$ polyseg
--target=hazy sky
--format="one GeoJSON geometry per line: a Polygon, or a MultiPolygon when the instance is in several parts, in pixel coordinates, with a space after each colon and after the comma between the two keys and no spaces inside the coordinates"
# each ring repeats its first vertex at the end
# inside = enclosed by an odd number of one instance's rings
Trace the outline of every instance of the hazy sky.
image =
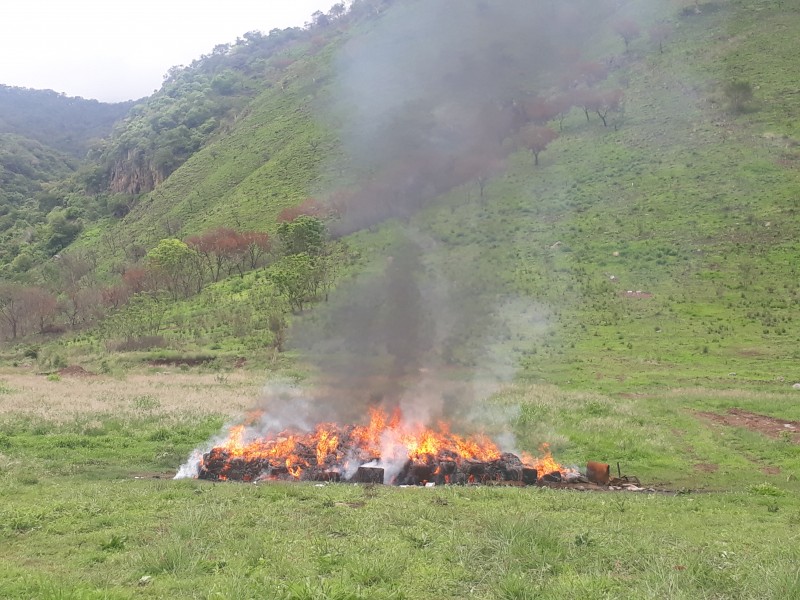
{"type": "Polygon", "coordinates": [[[174,65],[187,64],[212,50],[216,44],[232,42],[247,31],[256,30],[267,32],[272,29],[303,25],[317,9],[326,12],[337,0],[137,0],[133,2],[116,2],[112,0],[3,0],[0,15],[0,84],[53,90],[71,95],[108,101],[133,99],[148,95],[161,86],[164,73],[174,65]]]}

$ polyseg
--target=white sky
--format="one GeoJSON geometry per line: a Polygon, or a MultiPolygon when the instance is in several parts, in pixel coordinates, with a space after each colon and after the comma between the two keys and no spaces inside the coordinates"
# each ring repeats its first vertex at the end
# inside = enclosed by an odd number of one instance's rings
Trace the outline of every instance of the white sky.
{"type": "Polygon", "coordinates": [[[50,90],[109,102],[146,97],[159,87],[169,67],[189,63],[212,50],[218,43],[230,43],[247,31],[302,26],[317,9],[326,12],[338,0],[131,0],[122,2],[114,0],[0,0],[0,84],[50,90]]]}

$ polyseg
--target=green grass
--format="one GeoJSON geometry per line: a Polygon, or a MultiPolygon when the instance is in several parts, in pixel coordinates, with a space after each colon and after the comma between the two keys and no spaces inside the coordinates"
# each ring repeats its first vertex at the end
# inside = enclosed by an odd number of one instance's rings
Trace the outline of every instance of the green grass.
{"type": "MultiPolygon", "coordinates": [[[[484,290],[483,318],[498,309],[491,297],[503,292],[515,302],[526,303],[546,316],[546,329],[506,335],[499,348],[520,367],[523,380],[610,391],[694,385],[785,390],[797,379],[796,351],[798,225],[797,206],[800,191],[793,138],[795,128],[783,116],[800,112],[800,95],[784,92],[797,86],[797,72],[790,65],[790,35],[771,42],[776,22],[782,29],[799,27],[796,14],[770,2],[710,4],[700,15],[672,16],[675,35],[661,55],[642,40],[633,47],[626,67],[615,74],[625,89],[625,117],[617,132],[575,110],[565,122],[563,135],[545,152],[539,169],[528,155],[516,155],[507,173],[488,184],[484,205],[470,186],[452,191],[411,221],[410,228],[428,239],[427,267],[436,274],[446,274],[458,288],[484,290]],[[720,85],[732,77],[753,77],[757,101],[745,114],[731,114],[719,94],[720,85]],[[645,298],[630,298],[627,290],[648,292],[645,298]]],[[[383,233],[358,235],[354,242],[365,257],[387,253],[385,239],[402,233],[403,226],[388,223],[383,233]]],[[[456,355],[480,355],[482,331],[461,337],[456,355]]],[[[477,301],[473,293],[449,297],[449,310],[456,312],[477,301]]]]}
{"type": "MultiPolygon", "coordinates": [[[[707,2],[702,13],[681,15],[664,5],[648,18],[668,20],[674,30],[661,55],[645,37],[634,42],[611,77],[625,92],[625,113],[617,131],[576,110],[565,120],[563,135],[544,152],[539,169],[526,154],[513,155],[508,172],[487,184],[485,204],[478,202],[476,185],[451,190],[405,224],[391,222],[347,238],[359,257],[346,273],[367,278],[381,271],[407,228],[428,241],[425,261],[432,280],[448,278],[450,313],[466,315],[439,358],[450,366],[476,368],[487,354],[502,356],[527,381],[611,392],[696,386],[783,390],[798,380],[795,336],[798,314],[798,163],[796,114],[800,111],[800,83],[794,64],[794,36],[774,33],[800,29],[797,12],[777,2],[707,2]],[[729,111],[722,89],[729,79],[748,79],[755,87],[755,101],[742,114],[729,111]],[[519,327],[525,304],[540,318],[535,327],[519,327]],[[648,291],[652,298],[628,298],[625,291],[648,291]]],[[[217,226],[272,228],[278,211],[315,192],[358,183],[359,173],[344,164],[334,120],[325,120],[335,82],[330,70],[343,32],[319,54],[300,59],[286,74],[286,89],[266,89],[226,134],[197,153],[122,221],[111,227],[119,245],[114,252],[103,246],[101,268],[122,261],[122,248],[134,241],[148,248],[167,235],[166,222],[179,223],[186,235],[217,226]]],[[[263,282],[263,272],[219,283],[202,295],[169,307],[165,335],[170,352],[212,354],[227,360],[243,354],[267,364],[271,337],[249,298],[263,282]]],[[[103,342],[91,333],[66,347],[75,355],[102,355],[103,342]]],[[[619,38],[596,39],[603,56],[621,51],[619,38]]],[[[85,245],[102,245],[104,227],[87,228],[85,245]]],[[[351,281],[344,277],[340,286],[346,295],[351,281]]]]}
{"type": "Polygon", "coordinates": [[[517,386],[490,400],[496,414],[502,406],[522,448],[532,450],[548,439],[560,459],[581,464],[589,458],[621,463],[623,471],[673,493],[603,493],[488,487],[401,488],[277,483],[254,485],[154,479],[149,474],[176,468],[190,450],[217,430],[223,418],[199,419],[184,413],[148,417],[153,402],[145,398],[122,415],[88,415],[64,423],[5,415],[0,429],[0,595],[5,598],[537,598],[793,598],[800,592],[796,563],[800,559],[799,446],[748,431],[712,426],[694,416],[695,410],[723,411],[731,405],[797,420],[800,412],[789,396],[744,392],[679,391],[660,396],[618,398],[546,387],[517,386]],[[781,468],[781,474],[764,474],[766,465],[781,468]],[[695,468],[714,463],[716,472],[695,468]]]}

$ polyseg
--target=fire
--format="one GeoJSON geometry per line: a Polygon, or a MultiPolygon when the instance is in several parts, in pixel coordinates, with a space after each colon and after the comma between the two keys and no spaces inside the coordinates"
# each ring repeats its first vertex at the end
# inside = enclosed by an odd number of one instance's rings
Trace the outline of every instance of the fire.
{"type": "Polygon", "coordinates": [[[539,448],[541,456],[537,458],[533,457],[527,453],[523,452],[521,458],[525,464],[536,469],[538,473],[545,474],[558,472],[564,475],[570,473],[577,472],[573,469],[566,468],[559,463],[554,459],[547,443],[542,443],[539,448]]]}
{"type": "Polygon", "coordinates": [[[324,480],[347,476],[361,465],[393,463],[402,466],[406,477],[413,470],[419,482],[438,477],[441,482],[449,483],[455,478],[457,468],[464,470],[464,482],[490,477],[479,466],[511,460],[512,468],[521,475],[523,468],[534,469],[541,475],[557,472],[565,474],[569,471],[554,460],[547,445],[542,445],[540,458],[523,455],[522,460],[513,455],[504,454],[490,438],[481,435],[465,437],[452,433],[446,423],[439,423],[436,429],[410,424],[404,421],[399,409],[390,414],[373,408],[368,425],[343,426],[331,423],[320,424],[310,433],[284,432],[275,436],[264,436],[257,433],[256,416],[252,414],[246,423],[231,428],[227,439],[202,456],[199,472],[212,472],[217,479],[238,479],[248,481],[267,478],[304,479],[326,478],[324,480]]]}

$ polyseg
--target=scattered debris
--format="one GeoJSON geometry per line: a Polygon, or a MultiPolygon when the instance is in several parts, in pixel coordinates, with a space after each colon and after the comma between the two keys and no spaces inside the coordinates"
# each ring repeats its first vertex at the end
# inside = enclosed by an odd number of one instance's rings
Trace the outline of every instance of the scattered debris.
{"type": "Polygon", "coordinates": [[[634,290],[628,290],[623,294],[626,298],[643,299],[649,299],[654,297],[652,293],[640,290],[632,291],[634,290]]]}

